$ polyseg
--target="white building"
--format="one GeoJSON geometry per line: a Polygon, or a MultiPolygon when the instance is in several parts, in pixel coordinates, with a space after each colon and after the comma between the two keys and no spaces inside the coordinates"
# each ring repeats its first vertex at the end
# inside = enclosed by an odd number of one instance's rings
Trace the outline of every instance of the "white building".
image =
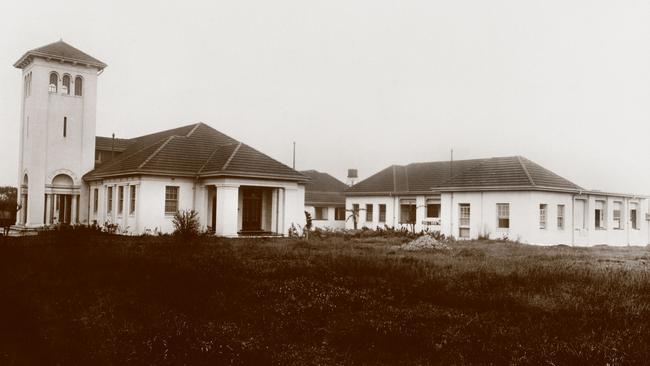
{"type": "Polygon", "coordinates": [[[130,139],[114,139],[95,136],[96,93],[97,77],[107,65],[63,42],[59,41],[27,52],[13,65],[23,70],[24,90],[22,101],[19,173],[20,179],[19,192],[22,208],[16,223],[20,229],[38,228],[59,223],[116,223],[122,233],[142,233],[148,231],[172,232],[172,217],[176,211],[193,209],[198,212],[202,227],[222,236],[287,234],[292,224],[304,226],[304,182],[309,178],[246,145],[202,123],[194,124],[130,139]]]}
{"type": "MultiPolygon", "coordinates": [[[[498,158],[410,164],[406,166],[391,166],[360,182],[346,191],[346,209],[358,212],[358,226],[372,228],[383,226],[414,229],[418,231],[437,231],[447,236],[464,239],[475,239],[480,237],[507,238],[525,243],[548,245],[560,244],[575,245],[647,245],[650,241],[650,233],[648,221],[649,199],[643,196],[588,191],[523,157],[498,158]]],[[[349,220],[345,226],[352,229],[353,223],[349,220]]]]}
{"type": "Polygon", "coordinates": [[[347,217],[345,207],[345,197],[344,192],[348,187],[346,184],[326,173],[319,172],[315,170],[308,170],[300,172],[311,179],[305,185],[305,211],[311,215],[313,228],[345,229],[345,222],[347,217]]]}

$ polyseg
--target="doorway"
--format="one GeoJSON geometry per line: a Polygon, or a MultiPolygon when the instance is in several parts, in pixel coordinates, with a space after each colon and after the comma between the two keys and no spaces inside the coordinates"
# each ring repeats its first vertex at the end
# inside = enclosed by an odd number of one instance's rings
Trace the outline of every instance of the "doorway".
{"type": "Polygon", "coordinates": [[[72,202],[72,195],[57,195],[56,197],[55,208],[54,208],[56,215],[57,222],[63,224],[71,224],[72,202]]]}
{"type": "Polygon", "coordinates": [[[262,231],[262,204],[263,190],[256,188],[242,188],[242,196],[243,200],[242,205],[242,231],[262,231]]]}

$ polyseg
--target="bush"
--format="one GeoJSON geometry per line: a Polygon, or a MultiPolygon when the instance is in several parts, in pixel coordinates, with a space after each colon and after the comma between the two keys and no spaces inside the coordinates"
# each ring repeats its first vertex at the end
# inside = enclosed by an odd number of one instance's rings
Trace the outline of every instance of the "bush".
{"type": "Polygon", "coordinates": [[[185,237],[194,237],[200,235],[200,225],[198,216],[198,212],[194,210],[184,210],[182,211],[177,211],[174,215],[172,222],[174,226],[174,235],[185,237]]]}

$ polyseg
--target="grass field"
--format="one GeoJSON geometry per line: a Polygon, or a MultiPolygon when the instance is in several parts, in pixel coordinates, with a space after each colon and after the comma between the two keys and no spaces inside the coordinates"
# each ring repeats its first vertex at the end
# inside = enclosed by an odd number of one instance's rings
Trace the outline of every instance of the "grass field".
{"type": "Polygon", "coordinates": [[[650,360],[650,254],[647,248],[603,248],[535,247],[509,243],[485,242],[454,244],[451,251],[405,252],[397,248],[401,239],[336,239],[304,241],[293,239],[254,240],[206,238],[184,243],[170,237],[141,237],[88,236],[83,242],[72,243],[66,235],[0,239],[0,365],[146,364],[252,364],[256,365],[401,364],[644,364],[650,360]]]}

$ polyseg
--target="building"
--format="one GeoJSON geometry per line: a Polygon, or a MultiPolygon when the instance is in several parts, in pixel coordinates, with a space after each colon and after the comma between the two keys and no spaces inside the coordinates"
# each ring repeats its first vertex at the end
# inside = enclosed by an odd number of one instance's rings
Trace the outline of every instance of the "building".
{"type": "Polygon", "coordinates": [[[312,221],[312,226],[316,228],[345,229],[346,216],[344,191],[349,187],[346,184],[326,173],[319,172],[315,170],[309,170],[300,172],[311,179],[305,185],[305,211],[311,215],[312,221]]]}
{"type": "Polygon", "coordinates": [[[60,41],[27,52],[13,65],[23,71],[23,89],[19,164],[21,212],[17,219],[17,227],[23,229],[38,228],[60,223],[73,224],[80,223],[115,224],[122,233],[142,233],[150,231],[171,232],[173,214],[180,210],[197,210],[202,227],[222,236],[287,234],[291,224],[304,226],[304,184],[308,177],[203,123],[197,123],[130,139],[117,139],[95,136],[95,125],[97,77],[107,65],[64,42],[60,41]]]}
{"type": "MultiPolygon", "coordinates": [[[[534,244],[553,245],[557,244],[578,245],[647,245],[650,241],[650,232],[648,222],[648,198],[644,196],[608,193],[586,190],[522,156],[485,159],[418,163],[401,166],[391,166],[360,182],[346,191],[346,209],[357,212],[359,227],[385,226],[435,232],[461,239],[475,239],[480,237],[503,238],[534,244]]],[[[346,228],[352,228],[352,222],[347,221],[346,228]]]]}

